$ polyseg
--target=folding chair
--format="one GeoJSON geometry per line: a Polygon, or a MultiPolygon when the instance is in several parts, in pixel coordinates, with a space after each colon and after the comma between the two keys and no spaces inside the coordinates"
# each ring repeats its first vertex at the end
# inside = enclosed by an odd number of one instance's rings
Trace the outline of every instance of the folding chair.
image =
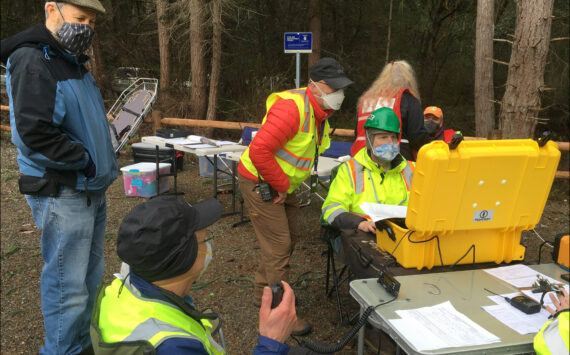
{"type": "MultiPolygon", "coordinates": [[[[339,314],[340,324],[344,326],[346,322],[343,319],[342,304],[339,292],[339,287],[350,278],[350,271],[348,265],[344,265],[338,272],[335,260],[335,255],[339,248],[338,244],[340,236],[340,230],[332,226],[321,218],[320,220],[321,230],[321,239],[327,244],[327,248],[326,252],[327,256],[327,260],[325,292],[326,296],[330,298],[333,290],[335,293],[337,304],[337,310],[339,314]],[[329,288],[329,283],[332,275],[333,286],[329,288]],[[344,275],[346,271],[346,277],[344,275]]],[[[332,182],[337,173],[340,165],[331,170],[330,182],[332,182]]]]}
{"type": "Polygon", "coordinates": [[[139,78],[132,84],[128,88],[124,90],[108,112],[107,116],[110,121],[110,130],[112,143],[116,154],[123,148],[134,134],[151,108],[156,98],[158,80],[149,78],[139,78]]]}

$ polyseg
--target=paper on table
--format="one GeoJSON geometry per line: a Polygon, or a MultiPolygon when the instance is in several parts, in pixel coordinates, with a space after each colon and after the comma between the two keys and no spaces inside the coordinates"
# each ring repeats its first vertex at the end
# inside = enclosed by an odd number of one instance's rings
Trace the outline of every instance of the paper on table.
{"type": "Polygon", "coordinates": [[[370,217],[374,222],[385,219],[394,218],[405,218],[407,211],[407,206],[385,205],[386,204],[369,203],[365,202],[360,205],[362,211],[370,217]]]}
{"type": "Polygon", "coordinates": [[[186,143],[200,143],[203,137],[195,135],[190,135],[186,137],[186,143]]]}
{"type": "Polygon", "coordinates": [[[513,265],[489,269],[484,269],[484,271],[516,287],[531,287],[536,280],[538,275],[546,279],[552,283],[560,283],[560,282],[536,271],[525,265],[521,264],[516,264],[518,265],[513,265]]]}
{"type": "Polygon", "coordinates": [[[183,137],[176,137],[178,138],[174,138],[164,139],[165,142],[173,144],[186,144],[189,142],[183,137]]]}
{"type": "Polygon", "coordinates": [[[216,146],[208,144],[188,144],[184,146],[188,146],[186,147],[194,149],[211,148],[215,148],[216,146]]]}
{"type": "Polygon", "coordinates": [[[228,141],[217,141],[216,144],[217,146],[230,145],[236,145],[239,143],[228,141]]]}
{"type": "Polygon", "coordinates": [[[488,297],[497,304],[489,306],[482,306],[482,308],[492,316],[504,324],[520,334],[531,334],[537,332],[548,318],[549,312],[543,309],[538,313],[529,315],[515,308],[505,301],[504,297],[512,298],[521,294],[517,292],[515,293],[490,296],[488,297]]]}
{"type": "MultiPolygon", "coordinates": [[[[532,290],[523,290],[522,292],[527,296],[539,302],[542,296],[542,293],[533,293],[532,290]]],[[[552,302],[549,295],[555,293],[552,291],[546,294],[543,299],[544,305],[550,306],[551,308],[555,309],[555,307],[552,302]]],[[[570,289],[569,285],[564,285],[564,289],[566,289],[566,291],[570,293],[570,289]]]]}
{"type": "Polygon", "coordinates": [[[426,350],[432,350],[453,347],[459,347],[486,344],[500,341],[500,339],[477,324],[463,314],[457,311],[449,301],[437,305],[409,310],[399,310],[395,312],[401,317],[401,320],[389,320],[404,337],[419,351],[426,350]],[[423,336],[418,336],[418,334],[423,334],[423,336]]]}

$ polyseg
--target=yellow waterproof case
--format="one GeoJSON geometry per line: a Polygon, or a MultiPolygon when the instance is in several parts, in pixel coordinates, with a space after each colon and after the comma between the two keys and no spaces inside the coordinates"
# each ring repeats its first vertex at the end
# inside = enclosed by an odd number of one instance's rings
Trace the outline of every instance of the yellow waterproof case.
{"type": "Polygon", "coordinates": [[[377,243],[380,249],[392,254],[401,265],[407,268],[430,269],[434,266],[460,264],[491,262],[498,263],[524,259],[525,248],[520,243],[521,231],[533,229],[540,219],[552,185],[560,157],[560,152],[555,142],[548,142],[540,148],[536,141],[529,140],[482,140],[462,141],[454,150],[442,141],[435,141],[422,147],[419,151],[411,189],[410,198],[404,227],[391,222],[387,222],[394,232],[391,238],[385,229],[377,231],[377,243]]]}

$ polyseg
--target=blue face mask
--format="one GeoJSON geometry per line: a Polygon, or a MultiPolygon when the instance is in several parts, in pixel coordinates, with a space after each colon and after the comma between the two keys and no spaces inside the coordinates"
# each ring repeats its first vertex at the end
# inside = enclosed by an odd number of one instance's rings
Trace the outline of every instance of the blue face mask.
{"type": "Polygon", "coordinates": [[[399,145],[395,143],[387,143],[372,149],[372,152],[375,157],[384,162],[390,162],[399,154],[400,150],[399,145]]]}

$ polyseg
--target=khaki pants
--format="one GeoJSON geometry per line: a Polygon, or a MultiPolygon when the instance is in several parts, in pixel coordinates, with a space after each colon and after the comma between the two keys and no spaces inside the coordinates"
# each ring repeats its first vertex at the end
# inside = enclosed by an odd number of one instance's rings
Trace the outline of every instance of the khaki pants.
{"type": "Polygon", "coordinates": [[[242,195],[257,237],[258,242],[263,254],[261,262],[255,276],[254,298],[260,301],[263,291],[263,287],[282,280],[289,282],[289,259],[292,254],[298,234],[296,223],[299,213],[299,204],[295,194],[288,194],[285,204],[275,204],[271,201],[263,201],[254,181],[247,179],[240,175],[239,180],[240,190],[242,195]]]}

